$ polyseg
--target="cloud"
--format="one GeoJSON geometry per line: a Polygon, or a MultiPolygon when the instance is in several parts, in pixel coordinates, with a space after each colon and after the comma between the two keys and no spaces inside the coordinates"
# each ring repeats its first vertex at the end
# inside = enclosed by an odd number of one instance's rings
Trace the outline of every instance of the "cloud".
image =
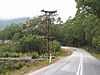
{"type": "Polygon", "coordinates": [[[40,12],[42,9],[51,10],[58,10],[58,13],[62,18],[64,20],[68,18],[68,16],[74,16],[74,15],[76,11],[76,4],[74,0],[0,0],[0,10],[1,8],[0,13],[0,18],[3,19],[9,19],[21,17],[33,17],[37,15],[39,15],[42,13],[40,12]]]}

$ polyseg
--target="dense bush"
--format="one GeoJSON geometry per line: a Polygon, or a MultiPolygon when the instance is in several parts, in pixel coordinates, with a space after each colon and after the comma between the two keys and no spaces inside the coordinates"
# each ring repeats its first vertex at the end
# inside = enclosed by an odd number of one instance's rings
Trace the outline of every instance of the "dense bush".
{"type": "Polygon", "coordinates": [[[38,51],[36,52],[40,53],[40,48],[42,50],[43,49],[44,41],[42,36],[34,35],[28,35],[24,37],[23,37],[21,41],[18,43],[16,43],[16,51],[19,52],[25,53],[29,52],[38,51]]]}
{"type": "Polygon", "coordinates": [[[32,57],[33,59],[38,57],[38,53],[36,52],[32,52],[32,57]]]}
{"type": "Polygon", "coordinates": [[[60,50],[60,43],[58,41],[54,40],[53,42],[52,40],[52,46],[51,50],[53,55],[58,55],[58,53],[60,50]]]}
{"type": "Polygon", "coordinates": [[[94,37],[92,41],[93,45],[100,51],[100,36],[96,36],[98,37],[94,37]]]}
{"type": "Polygon", "coordinates": [[[13,44],[0,44],[0,52],[15,52],[13,44]]]}

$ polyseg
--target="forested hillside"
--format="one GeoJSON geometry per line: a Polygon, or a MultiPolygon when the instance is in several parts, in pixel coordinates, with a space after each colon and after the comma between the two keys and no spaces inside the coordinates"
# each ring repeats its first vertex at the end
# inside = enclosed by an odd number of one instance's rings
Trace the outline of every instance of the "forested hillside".
{"type": "Polygon", "coordinates": [[[25,18],[19,18],[6,20],[0,19],[0,30],[5,28],[6,26],[11,24],[14,23],[15,24],[24,23],[28,17],[23,17],[25,18]]]}

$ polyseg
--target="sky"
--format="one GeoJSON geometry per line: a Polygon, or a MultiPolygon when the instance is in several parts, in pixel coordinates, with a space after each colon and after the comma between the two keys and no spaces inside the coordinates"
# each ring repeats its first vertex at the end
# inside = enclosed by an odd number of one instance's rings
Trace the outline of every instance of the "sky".
{"type": "Polygon", "coordinates": [[[76,12],[77,11],[76,6],[75,0],[0,0],[0,19],[10,19],[24,17],[31,17],[31,18],[35,16],[43,14],[42,12],[41,14],[41,11],[42,9],[47,10],[57,10],[57,14],[59,14],[59,16],[63,19],[61,20],[66,21],[69,17],[70,16],[74,17],[74,16],[76,12]]]}

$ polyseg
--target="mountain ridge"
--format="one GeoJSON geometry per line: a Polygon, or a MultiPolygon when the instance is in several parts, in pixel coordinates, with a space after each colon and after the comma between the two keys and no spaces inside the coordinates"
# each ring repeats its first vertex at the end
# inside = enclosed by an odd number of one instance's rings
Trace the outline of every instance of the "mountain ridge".
{"type": "Polygon", "coordinates": [[[14,24],[25,23],[25,21],[28,20],[26,19],[30,17],[23,17],[21,18],[9,19],[8,20],[0,19],[0,30],[5,28],[6,26],[11,24],[14,23],[14,24]]]}

